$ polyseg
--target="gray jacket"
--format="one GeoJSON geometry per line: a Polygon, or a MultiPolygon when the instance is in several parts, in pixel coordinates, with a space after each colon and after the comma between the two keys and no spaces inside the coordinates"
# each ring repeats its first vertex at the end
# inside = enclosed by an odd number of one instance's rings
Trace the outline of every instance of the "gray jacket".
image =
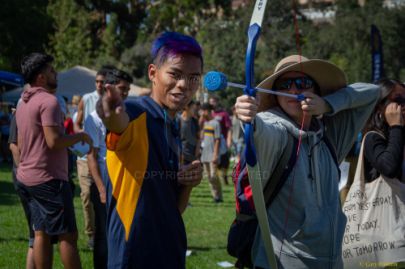
{"type": "MultiPolygon", "coordinates": [[[[311,124],[310,131],[302,131],[302,142],[295,166],[286,182],[268,209],[268,214],[274,247],[279,263],[279,268],[323,268],[343,268],[341,255],[343,235],[346,223],[346,218],[341,209],[338,190],[339,172],[330,152],[322,137],[326,135],[331,143],[335,148],[338,161],[341,162],[349,151],[357,136],[358,132],[362,129],[378,100],[380,93],[379,88],[372,84],[356,83],[323,98],[331,105],[332,112],[323,116],[322,120],[314,119],[311,124]]],[[[283,113],[281,109],[276,108],[258,114],[255,120],[254,140],[263,181],[267,181],[274,169],[286,145],[288,139],[287,132],[299,139],[300,127],[283,113]]],[[[252,251],[252,257],[256,266],[269,268],[261,235],[258,229],[252,251]]]]}

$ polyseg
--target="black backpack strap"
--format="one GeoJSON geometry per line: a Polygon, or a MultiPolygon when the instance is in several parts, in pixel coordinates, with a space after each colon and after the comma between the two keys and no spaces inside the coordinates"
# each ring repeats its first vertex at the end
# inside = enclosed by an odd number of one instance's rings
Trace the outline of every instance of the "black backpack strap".
{"type": "Polygon", "coordinates": [[[295,149],[297,148],[297,144],[298,140],[291,135],[288,131],[288,139],[286,147],[284,150],[282,155],[277,164],[275,169],[266,184],[264,188],[264,198],[266,202],[266,207],[270,206],[270,205],[281,189],[286,181],[296,162],[297,157],[295,153],[295,149]]]}

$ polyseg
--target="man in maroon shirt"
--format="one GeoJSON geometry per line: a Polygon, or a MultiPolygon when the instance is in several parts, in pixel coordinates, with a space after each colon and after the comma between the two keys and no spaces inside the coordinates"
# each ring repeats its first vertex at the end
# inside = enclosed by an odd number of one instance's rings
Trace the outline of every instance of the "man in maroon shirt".
{"type": "Polygon", "coordinates": [[[65,135],[63,124],[63,115],[55,95],[57,84],[56,76],[57,74],[52,65],[53,57],[48,55],[39,53],[32,53],[23,59],[21,66],[23,77],[29,85],[22,94],[22,101],[16,110],[16,118],[18,133],[18,146],[20,154],[20,160],[17,170],[17,181],[28,201],[31,214],[31,222],[35,235],[33,251],[35,268],[52,268],[53,247],[50,240],[54,236],[58,237],[61,258],[64,268],[82,268],[77,248],[77,230],[73,202],[73,196],[71,188],[68,182],[68,172],[67,147],[79,142],[85,142],[91,145],[92,141],[88,135],[82,132],[74,135],[65,135]]]}

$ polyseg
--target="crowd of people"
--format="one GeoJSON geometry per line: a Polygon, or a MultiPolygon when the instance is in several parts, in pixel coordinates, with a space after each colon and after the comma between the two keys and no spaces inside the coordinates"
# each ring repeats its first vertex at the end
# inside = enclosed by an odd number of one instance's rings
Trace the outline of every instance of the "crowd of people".
{"type": "MultiPolygon", "coordinates": [[[[268,177],[260,179],[265,184],[286,148],[290,135],[299,140],[294,168],[272,202],[267,208],[274,247],[279,268],[343,268],[342,250],[343,238],[347,220],[342,210],[338,186],[340,175],[338,164],[347,156],[360,131],[378,130],[382,135],[368,135],[365,140],[366,178],[369,183],[381,174],[404,182],[404,141],[405,85],[395,80],[382,80],[380,84],[357,83],[348,85],[344,71],[328,61],[308,59],[298,55],[287,56],[274,67],[274,73],[260,83],[259,87],[292,94],[302,94],[305,98],[301,101],[288,97],[259,93],[257,98],[244,95],[238,97],[234,106],[228,110],[220,105],[218,96],[211,96],[207,103],[193,100],[195,93],[200,86],[204,63],[202,49],[194,38],[174,32],[165,32],[156,38],[151,47],[152,62],[147,66],[151,89],[151,95],[127,99],[132,80],[131,75],[113,66],[106,66],[97,71],[94,91],[81,97],[75,95],[71,103],[57,97],[57,81],[52,56],[34,52],[22,59],[21,70],[27,83],[10,124],[7,138],[14,161],[13,179],[25,213],[30,233],[26,268],[52,268],[53,244],[59,243],[61,261],[65,268],[82,268],[77,247],[78,232],[73,204],[74,189],[72,174],[76,166],[84,215],[84,230],[93,253],[94,268],[185,268],[187,241],[182,216],[188,205],[191,192],[201,182],[204,171],[210,185],[213,203],[223,203],[222,184],[229,184],[230,159],[237,163],[243,154],[244,142],[242,123],[252,123],[255,127],[253,137],[261,173],[268,177]],[[88,151],[77,156],[68,149],[78,145],[88,144],[88,151]]],[[[254,268],[270,268],[260,228],[255,235],[251,256],[254,268]]]]}

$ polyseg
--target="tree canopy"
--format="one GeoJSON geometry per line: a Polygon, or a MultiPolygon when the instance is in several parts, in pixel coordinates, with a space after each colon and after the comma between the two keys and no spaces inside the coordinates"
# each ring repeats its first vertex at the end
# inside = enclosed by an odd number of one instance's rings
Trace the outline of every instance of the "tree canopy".
{"type": "MultiPolygon", "coordinates": [[[[218,70],[227,74],[230,81],[244,82],[244,62],[247,39],[246,34],[254,2],[234,8],[231,0],[148,0],[40,0],[36,1],[20,0],[3,0],[0,12],[0,32],[0,69],[19,72],[19,63],[25,54],[35,51],[45,51],[55,56],[55,64],[59,70],[66,69],[78,64],[97,69],[106,64],[113,64],[131,73],[139,84],[147,84],[147,66],[150,60],[149,52],[151,42],[158,33],[169,30],[189,34],[197,38],[204,50],[205,70],[218,70]]],[[[375,24],[380,30],[383,42],[385,64],[384,69],[387,77],[405,80],[405,37],[399,33],[405,32],[405,7],[390,8],[384,7],[382,0],[366,1],[364,6],[359,6],[357,0],[339,0],[333,8],[337,12],[333,21],[317,23],[308,19],[294,1],[273,0],[267,8],[261,36],[258,43],[255,64],[256,83],[270,74],[275,63],[288,54],[296,54],[300,52],[310,58],[319,58],[329,60],[341,67],[347,74],[350,82],[359,81],[371,81],[370,25],[375,24]],[[294,9],[297,17],[297,30],[294,23],[294,9]]],[[[221,94],[225,101],[233,99],[239,92],[226,91],[221,94]]],[[[314,8],[330,8],[320,4],[314,8]]]]}

